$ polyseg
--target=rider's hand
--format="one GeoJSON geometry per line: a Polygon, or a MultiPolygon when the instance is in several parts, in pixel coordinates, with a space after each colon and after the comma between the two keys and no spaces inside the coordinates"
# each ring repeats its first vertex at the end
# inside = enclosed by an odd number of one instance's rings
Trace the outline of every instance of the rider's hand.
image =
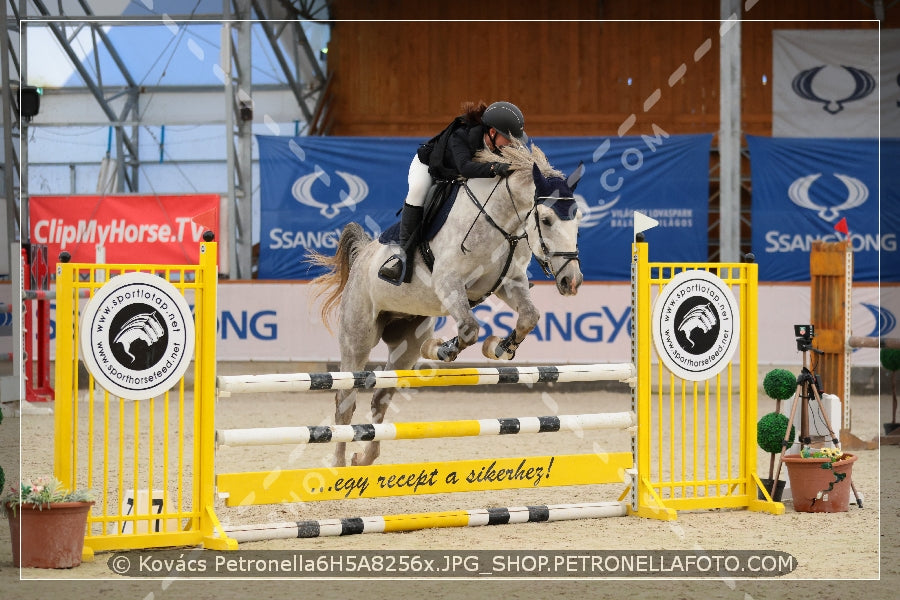
{"type": "Polygon", "coordinates": [[[507,163],[495,162],[491,164],[493,172],[495,176],[504,177],[508,176],[510,173],[510,165],[507,163]]]}

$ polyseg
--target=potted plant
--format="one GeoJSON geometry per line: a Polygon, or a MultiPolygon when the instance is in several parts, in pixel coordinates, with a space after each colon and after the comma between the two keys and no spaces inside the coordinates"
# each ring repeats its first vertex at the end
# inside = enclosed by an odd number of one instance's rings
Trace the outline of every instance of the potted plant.
{"type": "MultiPolygon", "coordinates": [[[[787,432],[788,418],[781,413],[781,402],[793,396],[797,386],[797,380],[793,373],[785,369],[773,369],[766,374],[763,383],[765,394],[776,401],[776,410],[763,416],[757,424],[757,443],[762,449],[770,454],[769,475],[761,480],[775,501],[780,501],[785,485],[785,481],[779,479],[776,486],[774,479],[775,456],[781,453],[784,448],[783,444],[787,432]]],[[[792,444],[795,437],[795,427],[792,426],[788,442],[792,444]]]]}
{"type": "Polygon", "coordinates": [[[56,478],[39,478],[32,481],[24,481],[17,487],[12,485],[7,493],[0,500],[0,508],[8,518],[11,534],[13,561],[16,566],[44,568],[67,568],[78,566],[81,562],[88,514],[94,502],[95,494],[90,490],[67,490],[56,478]]]}
{"type": "Polygon", "coordinates": [[[814,448],[803,446],[800,453],[783,457],[791,484],[794,510],[801,512],[844,512],[848,510],[851,487],[852,464],[857,460],[857,456],[843,452],[840,447],[814,448]]]}
{"type": "Polygon", "coordinates": [[[900,369],[900,350],[897,349],[883,348],[880,353],[880,361],[882,366],[890,372],[890,378],[892,397],[892,417],[890,423],[883,423],[885,435],[889,435],[900,428],[900,423],[897,422],[897,412],[898,404],[895,377],[897,369],[900,369]]]}

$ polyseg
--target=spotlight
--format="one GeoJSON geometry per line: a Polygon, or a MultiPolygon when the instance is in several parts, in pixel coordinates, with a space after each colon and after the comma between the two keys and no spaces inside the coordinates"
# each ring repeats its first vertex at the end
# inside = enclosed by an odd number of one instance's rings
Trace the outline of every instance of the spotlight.
{"type": "Polygon", "coordinates": [[[20,111],[21,117],[28,121],[38,114],[40,106],[40,97],[42,93],[42,89],[34,86],[23,86],[20,90],[21,99],[20,102],[20,111]]]}
{"type": "Polygon", "coordinates": [[[253,111],[251,107],[247,103],[241,102],[239,110],[241,120],[245,122],[248,121],[252,121],[253,117],[253,111]]]}

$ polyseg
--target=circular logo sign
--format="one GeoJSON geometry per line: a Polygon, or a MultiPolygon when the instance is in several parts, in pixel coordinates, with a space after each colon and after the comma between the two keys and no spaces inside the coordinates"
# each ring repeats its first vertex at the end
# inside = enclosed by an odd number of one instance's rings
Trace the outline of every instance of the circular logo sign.
{"type": "Polygon", "coordinates": [[[114,277],[99,290],[84,308],[81,325],[81,353],[87,368],[99,385],[108,391],[123,398],[137,400],[154,397],[172,388],[185,373],[193,356],[194,342],[194,324],[189,305],[179,291],[165,279],[146,273],[128,273],[114,277]]]}
{"type": "Polygon", "coordinates": [[[689,270],[677,274],[664,287],[654,303],[652,318],[652,335],[658,356],[665,366],[676,375],[686,380],[699,381],[709,379],[724,369],[735,352],[740,331],[739,313],[736,301],[731,291],[720,278],[708,272],[699,270],[689,270]]]}

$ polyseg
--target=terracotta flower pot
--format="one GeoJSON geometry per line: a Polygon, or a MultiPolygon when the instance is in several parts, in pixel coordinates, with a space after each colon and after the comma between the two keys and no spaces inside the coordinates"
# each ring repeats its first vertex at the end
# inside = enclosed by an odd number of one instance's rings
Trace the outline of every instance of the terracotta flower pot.
{"type": "Polygon", "coordinates": [[[848,510],[852,469],[853,463],[857,460],[857,456],[850,454],[844,454],[844,458],[833,463],[831,469],[822,467],[831,461],[827,458],[803,458],[797,455],[789,455],[784,457],[791,485],[794,510],[801,512],[844,512],[848,510]],[[847,475],[839,482],[835,482],[835,473],[847,475]],[[832,482],[834,487],[829,491],[832,482]]]}
{"type": "Polygon", "coordinates": [[[66,502],[46,504],[40,511],[35,504],[23,504],[15,509],[15,517],[12,509],[7,505],[7,513],[11,534],[13,560],[14,566],[44,568],[71,568],[81,564],[88,514],[94,502],[66,502]]]}

